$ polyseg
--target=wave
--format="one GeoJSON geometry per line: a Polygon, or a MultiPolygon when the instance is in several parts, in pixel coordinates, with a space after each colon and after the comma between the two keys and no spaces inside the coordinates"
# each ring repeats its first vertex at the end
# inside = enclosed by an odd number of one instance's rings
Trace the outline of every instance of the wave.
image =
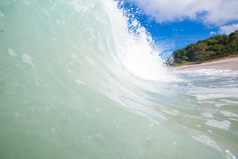
{"type": "Polygon", "coordinates": [[[237,158],[237,120],[236,107],[238,98],[236,94],[238,78],[236,74],[226,72],[225,77],[218,74],[201,74],[201,71],[173,73],[163,66],[163,62],[159,55],[161,51],[154,43],[149,33],[134,19],[127,15],[126,11],[118,8],[118,3],[111,0],[66,0],[56,1],[11,0],[0,2],[0,50],[1,54],[0,65],[0,99],[1,103],[0,120],[0,158],[123,158],[237,158]]]}

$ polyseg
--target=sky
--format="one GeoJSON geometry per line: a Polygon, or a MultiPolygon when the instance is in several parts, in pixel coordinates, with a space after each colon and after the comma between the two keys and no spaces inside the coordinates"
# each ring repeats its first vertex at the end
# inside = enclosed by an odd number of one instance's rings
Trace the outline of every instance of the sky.
{"type": "Polygon", "coordinates": [[[238,0],[118,0],[119,7],[120,7],[127,11],[135,17],[140,23],[151,35],[153,39],[162,51],[161,56],[165,59],[169,57],[174,50],[180,49],[192,43],[195,43],[199,40],[203,40],[215,35],[221,34],[225,34],[229,35],[232,31],[238,30],[238,0]]]}

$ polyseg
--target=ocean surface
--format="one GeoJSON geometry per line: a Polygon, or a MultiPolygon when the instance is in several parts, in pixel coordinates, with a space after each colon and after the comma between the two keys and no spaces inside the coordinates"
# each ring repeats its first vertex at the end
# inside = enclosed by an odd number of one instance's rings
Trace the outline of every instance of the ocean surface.
{"type": "Polygon", "coordinates": [[[204,70],[173,72],[163,66],[163,62],[158,55],[161,50],[153,44],[153,40],[143,27],[125,11],[118,8],[117,2],[110,0],[0,0],[0,146],[0,159],[7,159],[164,159],[234,159],[238,157],[238,72],[232,72],[228,70],[204,70]]]}

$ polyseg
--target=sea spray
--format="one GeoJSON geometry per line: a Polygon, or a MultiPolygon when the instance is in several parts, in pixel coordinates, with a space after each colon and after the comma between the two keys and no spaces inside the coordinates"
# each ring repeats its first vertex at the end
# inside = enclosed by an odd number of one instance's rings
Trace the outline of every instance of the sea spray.
{"type": "Polygon", "coordinates": [[[112,30],[113,39],[116,49],[116,55],[119,59],[121,61],[121,65],[130,72],[142,78],[149,80],[160,81],[164,81],[168,82],[170,80],[176,80],[176,76],[172,77],[163,65],[163,61],[159,55],[161,51],[158,47],[155,46],[152,39],[149,34],[145,29],[145,28],[141,26],[139,22],[131,16],[125,11],[117,9],[117,2],[112,3],[108,3],[108,1],[104,0],[103,2],[105,10],[109,16],[112,30]]]}

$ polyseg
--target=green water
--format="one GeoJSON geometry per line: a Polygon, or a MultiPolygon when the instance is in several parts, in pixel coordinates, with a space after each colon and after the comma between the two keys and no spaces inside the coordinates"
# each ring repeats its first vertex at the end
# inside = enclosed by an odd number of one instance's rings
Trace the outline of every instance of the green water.
{"type": "Polygon", "coordinates": [[[47,159],[74,159],[161,159],[165,158],[176,159],[202,159],[237,158],[238,154],[238,72],[203,70],[192,72],[170,72],[163,67],[160,58],[152,55],[157,52],[151,45],[149,36],[139,27],[135,26],[136,35],[128,30],[127,19],[117,7],[116,3],[110,0],[86,0],[62,1],[0,0],[0,7],[0,130],[0,159],[7,159],[47,159]]]}

